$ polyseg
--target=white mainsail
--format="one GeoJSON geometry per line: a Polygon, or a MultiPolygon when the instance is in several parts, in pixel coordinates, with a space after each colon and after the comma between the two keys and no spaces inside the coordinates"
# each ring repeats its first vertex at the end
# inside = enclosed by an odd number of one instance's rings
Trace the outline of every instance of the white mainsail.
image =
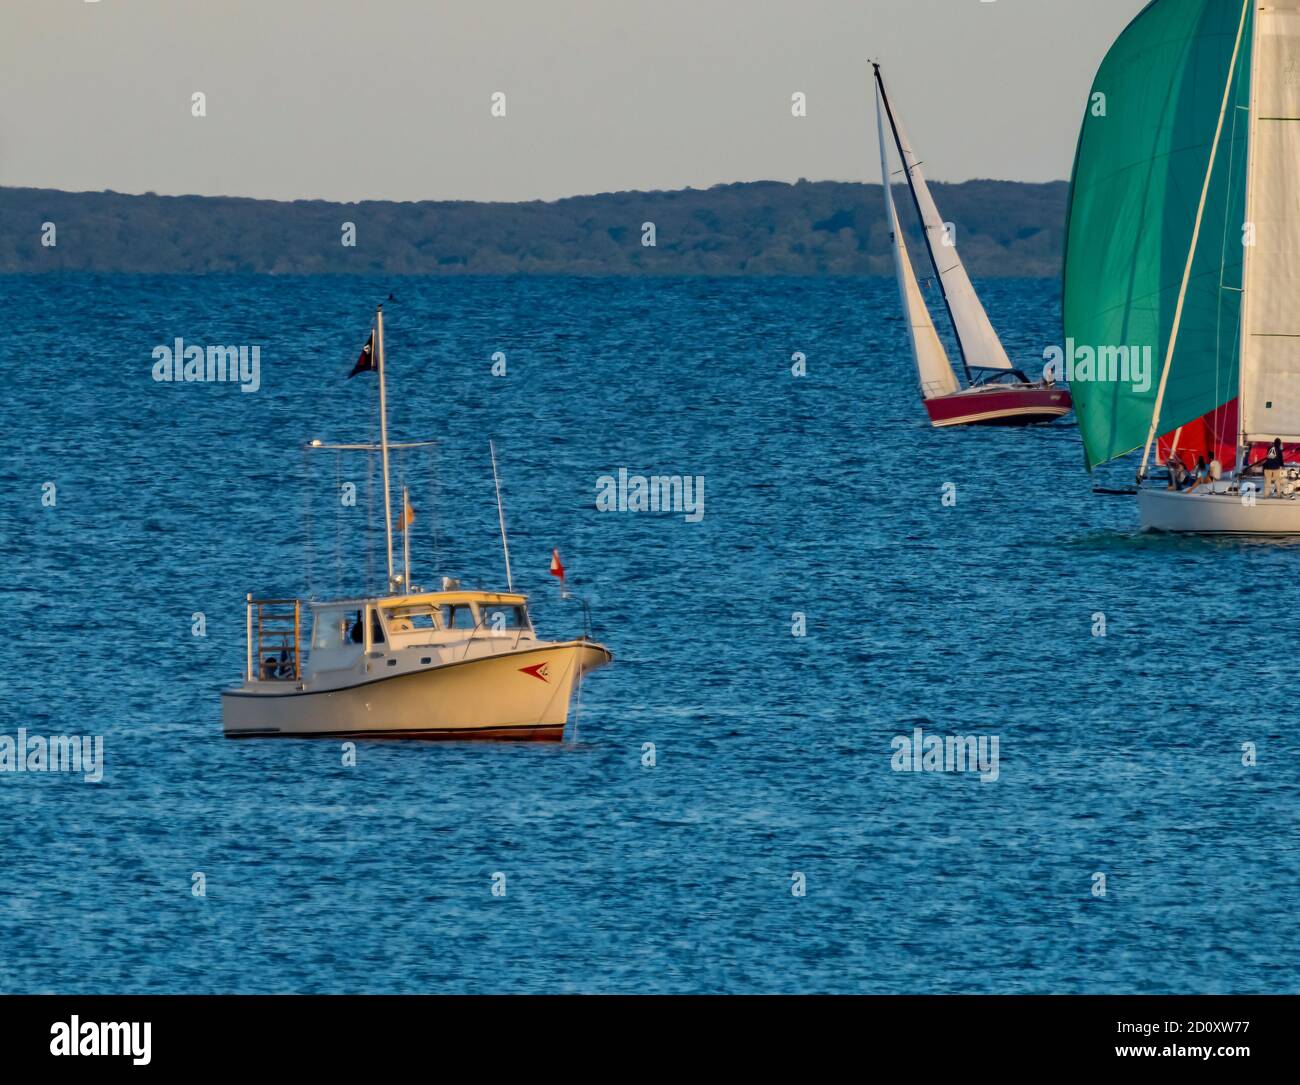
{"type": "Polygon", "coordinates": [[[920,166],[897,113],[891,106],[890,114],[893,127],[920,211],[931,256],[936,267],[967,368],[1010,369],[1012,365],[978,297],[931,195],[920,166]]]}
{"type": "Polygon", "coordinates": [[[1266,441],[1278,436],[1288,443],[1300,441],[1300,262],[1300,204],[1295,185],[1296,164],[1300,161],[1300,13],[1295,6],[1260,6],[1255,10],[1246,218],[1254,232],[1254,242],[1245,248],[1239,417],[1243,442],[1266,441]]]}
{"type": "Polygon", "coordinates": [[[877,90],[877,113],[883,189],[900,292],[909,327],[910,339],[923,399],[956,393],[960,387],[921,293],[904,240],[893,201],[882,105],[877,90]]]}

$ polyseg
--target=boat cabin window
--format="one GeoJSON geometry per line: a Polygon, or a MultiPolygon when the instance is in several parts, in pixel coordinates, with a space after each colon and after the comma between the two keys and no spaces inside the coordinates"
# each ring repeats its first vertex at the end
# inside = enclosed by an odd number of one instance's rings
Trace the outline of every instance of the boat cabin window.
{"type": "Polygon", "coordinates": [[[390,631],[395,634],[419,631],[431,632],[437,629],[434,607],[428,604],[385,608],[385,615],[390,631]]]}
{"type": "Polygon", "coordinates": [[[528,621],[524,607],[515,605],[490,605],[482,608],[483,618],[483,624],[490,632],[516,631],[529,628],[528,621]]]}
{"type": "Polygon", "coordinates": [[[352,667],[360,658],[364,636],[364,611],[354,605],[350,607],[332,606],[314,611],[310,655],[310,668],[312,672],[352,667]]]}
{"type": "Polygon", "coordinates": [[[443,629],[450,629],[473,630],[477,624],[472,607],[466,603],[458,605],[444,605],[439,608],[443,629]]]}
{"type": "Polygon", "coordinates": [[[314,619],[312,649],[326,651],[342,648],[348,645],[361,643],[361,616],[358,610],[349,610],[338,609],[317,611],[314,619]]]}
{"type": "Polygon", "coordinates": [[[393,647],[398,648],[432,643],[438,631],[438,622],[436,609],[433,605],[425,603],[388,607],[383,608],[383,618],[393,647]]]}

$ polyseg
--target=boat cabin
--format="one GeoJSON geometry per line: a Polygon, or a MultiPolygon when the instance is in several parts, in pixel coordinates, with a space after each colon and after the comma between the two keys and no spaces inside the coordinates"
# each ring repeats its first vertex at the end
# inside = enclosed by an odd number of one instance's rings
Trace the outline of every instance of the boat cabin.
{"type": "Polygon", "coordinates": [[[248,600],[247,681],[252,682],[305,682],[329,672],[383,669],[402,671],[515,648],[522,641],[535,639],[524,594],[458,590],[382,597],[309,602],[310,636],[308,651],[302,651],[303,603],[298,600],[248,600]]]}

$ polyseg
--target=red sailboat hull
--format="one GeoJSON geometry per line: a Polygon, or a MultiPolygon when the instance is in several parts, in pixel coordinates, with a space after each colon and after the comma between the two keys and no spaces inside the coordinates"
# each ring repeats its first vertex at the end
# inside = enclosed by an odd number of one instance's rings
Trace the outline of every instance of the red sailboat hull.
{"type": "Polygon", "coordinates": [[[1071,396],[1067,388],[1029,385],[983,385],[923,401],[933,426],[982,425],[1019,426],[1053,421],[1069,412],[1072,406],[1071,396]]]}

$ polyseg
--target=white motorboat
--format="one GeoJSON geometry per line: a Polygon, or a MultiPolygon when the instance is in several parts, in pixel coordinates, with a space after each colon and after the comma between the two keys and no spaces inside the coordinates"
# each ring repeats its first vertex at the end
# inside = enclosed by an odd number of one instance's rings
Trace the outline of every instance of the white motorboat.
{"type": "Polygon", "coordinates": [[[586,672],[612,661],[608,649],[586,638],[564,641],[540,641],[529,622],[525,595],[452,590],[310,603],[311,639],[305,653],[299,640],[304,606],[299,600],[249,600],[247,669],[243,685],[222,693],[224,727],[227,737],[323,737],[531,739],[562,740],[573,694],[586,672]]]}
{"type": "MultiPolygon", "coordinates": [[[[409,504],[403,492],[404,571],[395,572],[383,368],[383,309],[355,371],[378,373],[388,592],[326,601],[247,596],[247,637],[245,671],[241,684],[222,693],[223,724],[226,737],[290,737],[562,740],[573,697],[585,674],[612,661],[610,650],[586,636],[557,642],[539,639],[530,620],[526,596],[513,590],[499,485],[498,500],[508,591],[461,590],[458,582],[444,579],[442,591],[422,592],[410,585],[409,504]],[[304,642],[304,625],[310,623],[310,637],[304,642]]],[[[564,580],[557,554],[553,570],[564,580]]]]}

